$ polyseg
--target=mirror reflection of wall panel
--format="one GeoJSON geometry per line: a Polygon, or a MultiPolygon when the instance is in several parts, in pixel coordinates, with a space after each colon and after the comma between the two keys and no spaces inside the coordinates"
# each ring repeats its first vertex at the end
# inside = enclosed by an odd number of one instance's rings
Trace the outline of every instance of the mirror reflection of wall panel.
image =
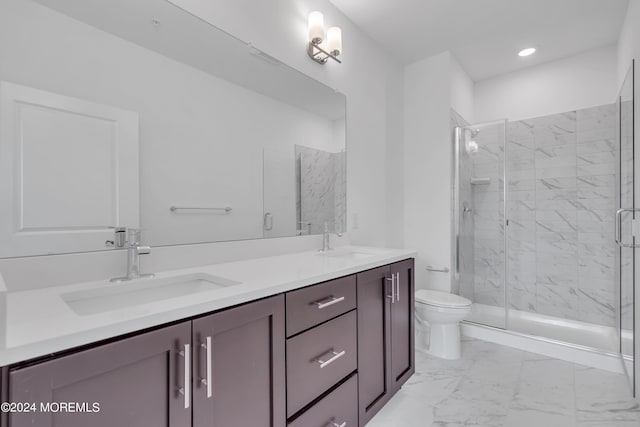
{"type": "Polygon", "coordinates": [[[135,113],[2,81],[0,85],[0,194],[3,202],[0,208],[0,257],[106,249],[104,242],[112,236],[112,226],[138,227],[138,117],[135,113]]]}
{"type": "Polygon", "coordinates": [[[308,147],[296,145],[296,158],[299,163],[299,195],[298,212],[299,222],[308,227],[310,234],[318,234],[323,232],[325,222],[329,222],[329,231],[344,232],[342,215],[338,215],[338,208],[342,205],[344,197],[344,152],[333,153],[308,147]]]}

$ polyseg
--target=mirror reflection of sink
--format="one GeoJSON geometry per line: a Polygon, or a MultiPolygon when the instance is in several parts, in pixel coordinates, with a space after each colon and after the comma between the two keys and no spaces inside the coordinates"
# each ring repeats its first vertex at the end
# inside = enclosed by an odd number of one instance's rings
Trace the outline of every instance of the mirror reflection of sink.
{"type": "Polygon", "coordinates": [[[382,254],[382,252],[378,252],[361,249],[340,249],[332,250],[327,252],[323,252],[321,255],[333,258],[340,258],[357,260],[369,258],[378,255],[382,254]]]}
{"type": "Polygon", "coordinates": [[[108,311],[140,305],[209,291],[239,284],[239,282],[203,273],[197,273],[181,276],[136,280],[115,285],[107,285],[101,288],[78,291],[62,294],[61,297],[70,308],[77,314],[82,316],[103,313],[108,311]]]}

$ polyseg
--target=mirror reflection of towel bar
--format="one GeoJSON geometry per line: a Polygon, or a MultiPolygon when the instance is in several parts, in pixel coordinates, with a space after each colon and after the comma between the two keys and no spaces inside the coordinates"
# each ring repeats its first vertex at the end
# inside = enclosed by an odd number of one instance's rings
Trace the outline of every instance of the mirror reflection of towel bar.
{"type": "Polygon", "coordinates": [[[196,207],[176,206],[170,206],[170,211],[174,212],[180,210],[223,210],[227,213],[231,212],[233,207],[196,207]]]}
{"type": "Polygon", "coordinates": [[[431,266],[427,266],[427,271],[434,272],[438,272],[447,273],[450,271],[448,267],[444,267],[439,269],[431,266]]]}

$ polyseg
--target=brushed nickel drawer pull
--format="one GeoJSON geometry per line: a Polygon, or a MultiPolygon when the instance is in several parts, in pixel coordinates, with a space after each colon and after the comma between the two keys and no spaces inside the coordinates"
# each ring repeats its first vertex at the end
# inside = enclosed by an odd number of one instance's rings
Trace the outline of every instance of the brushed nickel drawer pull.
{"type": "Polygon", "coordinates": [[[189,410],[191,402],[191,386],[190,382],[191,376],[191,366],[190,368],[191,359],[190,344],[184,344],[184,350],[177,353],[184,358],[184,386],[178,389],[179,393],[184,396],[184,408],[189,410]]]}
{"type": "Polygon", "coordinates": [[[331,350],[331,351],[327,353],[333,354],[331,358],[325,361],[321,358],[317,359],[317,361],[320,365],[319,364],[320,368],[323,368],[329,365],[340,358],[346,354],[346,350],[344,350],[340,352],[338,352],[331,350]]]}
{"type": "Polygon", "coordinates": [[[207,387],[207,398],[212,398],[212,339],[211,335],[206,337],[206,342],[201,343],[201,347],[206,350],[206,378],[200,379],[201,383],[207,387]]]}
{"type": "Polygon", "coordinates": [[[391,303],[395,303],[396,301],[396,292],[395,294],[396,289],[395,282],[395,274],[392,274],[390,278],[386,278],[387,281],[391,281],[391,295],[387,295],[387,298],[391,299],[391,303]]]}
{"type": "Polygon", "coordinates": [[[345,300],[345,297],[338,297],[330,296],[326,298],[325,299],[313,302],[312,304],[317,306],[318,309],[323,309],[337,303],[341,302],[345,300]],[[327,302],[322,302],[325,301],[327,302]]]}
{"type": "Polygon", "coordinates": [[[345,427],[347,426],[347,422],[345,421],[340,424],[336,423],[333,419],[327,424],[333,427],[345,427]]]}

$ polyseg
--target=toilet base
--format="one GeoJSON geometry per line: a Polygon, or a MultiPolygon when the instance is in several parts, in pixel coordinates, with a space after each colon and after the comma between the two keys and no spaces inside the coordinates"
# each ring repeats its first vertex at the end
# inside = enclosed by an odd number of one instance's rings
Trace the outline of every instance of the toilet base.
{"type": "Polygon", "coordinates": [[[429,342],[427,352],[427,353],[440,358],[450,360],[455,360],[461,358],[461,340],[460,327],[458,322],[454,323],[442,324],[430,324],[429,342]]]}

